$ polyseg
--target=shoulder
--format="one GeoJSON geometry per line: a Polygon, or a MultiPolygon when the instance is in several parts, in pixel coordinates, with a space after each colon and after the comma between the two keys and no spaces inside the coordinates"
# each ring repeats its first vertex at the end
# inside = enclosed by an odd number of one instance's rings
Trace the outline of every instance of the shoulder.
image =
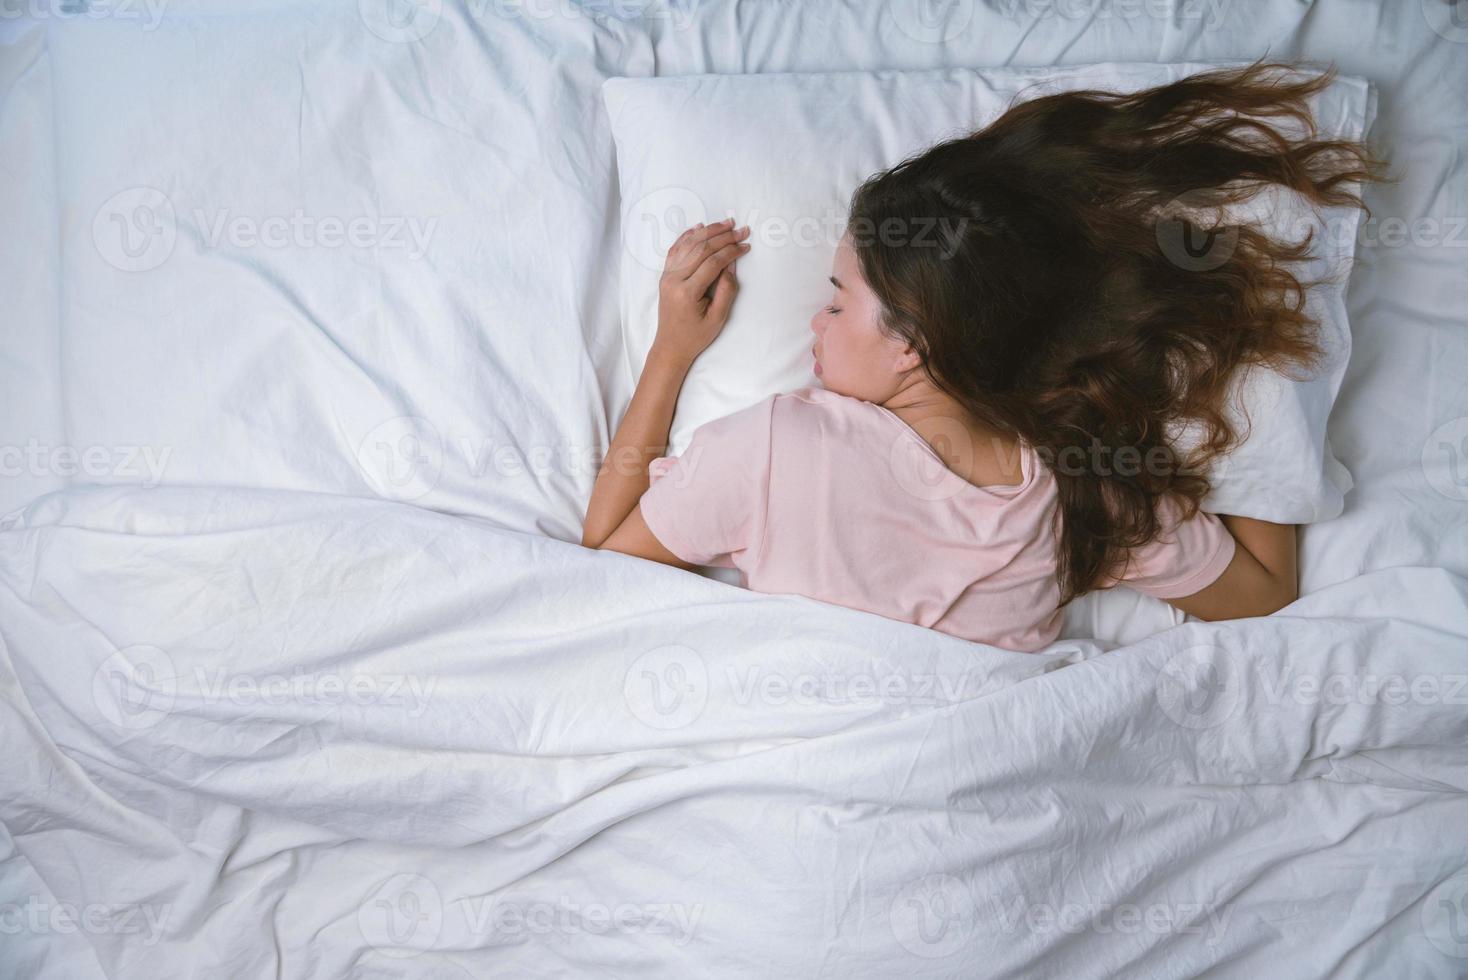
{"type": "Polygon", "coordinates": [[[720,417],[698,424],[681,456],[693,458],[709,452],[716,454],[742,455],[767,449],[772,438],[773,416],[777,395],[771,395],[720,417]]]}
{"type": "Polygon", "coordinates": [[[791,440],[818,439],[829,442],[831,436],[838,433],[848,434],[866,427],[879,427],[884,424],[881,410],[867,402],[820,388],[811,387],[768,396],[754,403],[699,427],[698,433],[705,440],[751,442],[772,440],[777,437],[788,445],[791,440]]]}
{"type": "Polygon", "coordinates": [[[696,432],[708,435],[748,431],[760,428],[762,425],[767,428],[777,395],[770,395],[727,414],[700,424],[696,432]]]}
{"type": "Polygon", "coordinates": [[[815,410],[838,411],[869,404],[859,399],[833,392],[821,387],[809,386],[787,393],[772,396],[781,403],[815,410]]]}
{"type": "Polygon", "coordinates": [[[848,428],[857,424],[881,424],[881,410],[870,403],[818,387],[807,387],[788,393],[773,396],[772,413],[774,423],[784,427],[807,427],[826,432],[839,428],[848,428]]]}

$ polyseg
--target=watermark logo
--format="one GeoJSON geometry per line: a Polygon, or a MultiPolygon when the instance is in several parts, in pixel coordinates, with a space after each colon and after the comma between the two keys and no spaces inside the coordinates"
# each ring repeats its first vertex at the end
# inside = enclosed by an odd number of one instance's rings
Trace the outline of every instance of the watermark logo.
{"type": "Polygon", "coordinates": [[[1155,227],[1157,242],[1165,257],[1176,266],[1186,271],[1203,272],[1219,268],[1231,258],[1238,245],[1239,229],[1236,224],[1225,224],[1219,227],[1205,228],[1192,220],[1199,212],[1213,210],[1203,190],[1185,192],[1168,203],[1158,215],[1155,227]]]}
{"type": "Polygon", "coordinates": [[[438,887],[430,879],[416,873],[401,873],[384,880],[357,908],[358,929],[371,948],[392,958],[409,959],[445,944],[445,932],[454,937],[453,948],[461,948],[461,937],[470,937],[498,946],[525,941],[529,936],[639,934],[663,938],[674,946],[685,946],[692,938],[704,906],[675,902],[622,903],[615,905],[594,901],[583,902],[564,895],[550,899],[518,900],[498,895],[468,897],[446,904],[438,887]]]}
{"type": "Polygon", "coordinates": [[[0,445],[0,476],[15,477],[26,475],[41,477],[55,476],[65,478],[84,476],[93,479],[115,478],[137,480],[144,486],[153,487],[161,483],[172,455],[173,446],[160,447],[131,445],[103,446],[47,445],[32,437],[25,446],[0,445]]]}
{"type": "Polygon", "coordinates": [[[1228,904],[1220,908],[1203,903],[1156,903],[1140,905],[1132,903],[1052,902],[1028,902],[1024,896],[1016,896],[1007,907],[997,902],[999,919],[1003,933],[1012,934],[1022,926],[1031,934],[1041,935],[1059,933],[1074,935],[1083,933],[1133,935],[1148,933],[1155,935],[1203,935],[1203,945],[1213,947],[1221,944],[1234,908],[1228,904]]]}
{"type": "Polygon", "coordinates": [[[369,432],[358,445],[357,456],[359,467],[373,489],[383,497],[400,501],[410,501],[420,498],[434,489],[441,474],[443,463],[443,444],[437,429],[426,419],[414,416],[399,416],[382,423],[369,432]]]}
{"type": "Polygon", "coordinates": [[[1468,43],[1468,3],[1463,0],[1420,0],[1420,6],[1423,16],[1431,30],[1446,40],[1455,43],[1468,43]]]}
{"type": "Polygon", "coordinates": [[[469,476],[475,479],[484,479],[492,474],[500,478],[541,477],[565,474],[596,477],[606,459],[612,460],[609,468],[624,474],[640,475],[645,461],[644,454],[632,447],[622,447],[626,451],[605,455],[599,444],[585,444],[568,441],[554,443],[534,442],[520,444],[512,442],[498,443],[491,439],[480,439],[465,435],[451,441],[455,464],[461,462],[469,476]]]}
{"type": "MultiPolygon", "coordinates": [[[[401,252],[413,261],[426,256],[439,221],[437,215],[425,218],[405,215],[315,215],[299,207],[288,213],[261,216],[238,213],[229,208],[195,209],[189,214],[202,248],[267,249],[368,249],[380,252],[401,252]]],[[[162,192],[150,187],[134,187],[114,195],[98,209],[92,225],[93,242],[104,261],[125,272],[146,272],[161,266],[172,255],[178,238],[178,216],[173,202],[162,192]]]]}
{"type": "Polygon", "coordinates": [[[390,43],[413,43],[421,40],[434,30],[442,15],[442,0],[358,0],[358,10],[360,18],[369,31],[379,38],[390,43]]]}
{"type": "Polygon", "coordinates": [[[418,874],[403,873],[388,878],[359,906],[357,918],[359,930],[367,943],[379,952],[394,958],[412,958],[434,947],[438,940],[443,926],[444,911],[442,897],[432,881],[418,874]]]}
{"type": "MultiPolygon", "coordinates": [[[[861,215],[848,221],[838,218],[836,225],[838,230],[837,239],[844,237],[856,248],[865,248],[879,245],[888,248],[934,249],[942,261],[952,258],[962,244],[970,219],[963,216],[942,215],[938,216],[926,216],[888,217],[878,221],[861,215]]],[[[810,216],[796,221],[808,220],[820,225],[819,219],[810,216]]],[[[815,244],[798,240],[797,244],[815,244]]]]}
{"type": "Polygon", "coordinates": [[[198,667],[194,671],[194,694],[206,703],[223,703],[251,707],[263,705],[298,705],[330,708],[380,706],[403,709],[410,718],[417,719],[425,713],[438,682],[437,676],[412,674],[346,674],[309,672],[299,669],[291,673],[250,674],[198,667]]]}
{"type": "MultiPolygon", "coordinates": [[[[1412,247],[1419,248],[1468,248],[1468,219],[1461,215],[1422,216],[1409,219],[1395,215],[1374,215],[1359,222],[1354,237],[1355,247],[1363,249],[1412,247]]],[[[1342,244],[1353,240],[1346,230],[1350,227],[1349,215],[1327,219],[1324,240],[1342,244]]]]}
{"type": "Polygon", "coordinates": [[[142,730],[154,726],[172,711],[177,694],[177,674],[173,661],[163,650],[147,645],[136,645],[119,650],[104,660],[94,673],[92,684],[93,702],[106,720],[119,727],[134,730],[142,730]]]}
{"type": "Polygon", "coordinates": [[[705,709],[709,695],[709,681],[706,663],[698,652],[685,646],[675,644],[647,651],[634,661],[624,675],[623,700],[634,716],[651,727],[663,730],[683,728],[695,721],[705,709]]]}
{"type": "MultiPolygon", "coordinates": [[[[730,208],[723,217],[733,219],[735,228],[748,227],[747,243],[757,245],[760,253],[785,248],[835,250],[844,236],[859,249],[877,245],[888,248],[931,249],[941,261],[951,259],[961,247],[971,219],[953,215],[889,217],[879,221],[861,216],[850,220],[843,209],[828,205],[818,213],[793,214],[763,211],[759,208],[730,208]]],[[[664,271],[668,251],[684,231],[712,218],[707,205],[697,193],[685,187],[666,187],[648,192],[632,204],[623,215],[622,235],[625,248],[638,264],[652,271],[664,271]]]]}
{"type": "Polygon", "coordinates": [[[163,264],[173,252],[177,238],[177,221],[172,201],[162,192],[150,187],[133,187],[120,192],[104,202],[95,215],[92,227],[93,242],[100,256],[110,265],[124,272],[146,272],[163,264]]]}
{"type": "Polygon", "coordinates": [[[1203,30],[1213,30],[1223,23],[1227,0],[999,0],[999,11],[1010,17],[1021,16],[1038,20],[1055,17],[1071,20],[1102,21],[1113,19],[1129,20],[1144,16],[1163,21],[1202,21],[1203,30]]]}
{"type": "Polygon", "coordinates": [[[1155,683],[1155,694],[1159,704],[1168,717],[1181,726],[1192,729],[1212,728],[1227,722],[1239,707],[1243,697],[1244,680],[1239,669],[1222,649],[1209,645],[1197,645],[1183,650],[1173,655],[1158,672],[1155,683]]]}
{"type": "Polygon", "coordinates": [[[905,425],[896,433],[889,450],[889,470],[900,488],[915,499],[932,502],[950,499],[969,486],[954,472],[969,472],[975,459],[972,434],[957,418],[942,417],[925,420],[926,432],[921,434],[905,425]],[[952,467],[939,456],[940,451],[947,452],[954,462],[952,467]]]}
{"type": "Polygon", "coordinates": [[[1468,417],[1458,417],[1438,426],[1424,443],[1421,455],[1421,467],[1427,481],[1436,492],[1447,498],[1460,501],[1468,501],[1468,417]]]}
{"type": "MultiPolygon", "coordinates": [[[[1133,477],[1143,473],[1158,476],[1199,474],[1203,470],[1169,444],[1155,444],[1144,448],[1134,445],[1109,446],[1092,436],[1090,445],[1071,444],[1058,447],[1029,445],[1018,439],[1006,440],[991,436],[988,440],[988,453],[1003,471],[1021,479],[992,485],[999,489],[1026,485],[1039,467],[1061,476],[1133,477]]],[[[972,432],[957,418],[933,417],[922,421],[922,432],[907,426],[896,432],[889,448],[888,465],[890,474],[904,492],[922,501],[946,500],[970,487],[967,479],[953,477],[971,472],[978,455],[972,432]]],[[[1227,472],[1229,455],[1215,456],[1207,468],[1215,482],[1227,472]]]]}
{"type": "Polygon", "coordinates": [[[517,901],[498,897],[466,900],[463,905],[467,929],[475,935],[492,936],[497,943],[530,935],[540,936],[588,934],[597,935],[638,933],[665,938],[673,946],[682,947],[690,941],[703,911],[702,903],[621,903],[614,906],[599,902],[579,902],[560,895],[556,900],[517,901]]]}
{"type": "Polygon", "coordinates": [[[920,43],[931,44],[942,44],[955,38],[965,30],[972,20],[974,11],[974,0],[893,0],[887,7],[893,22],[901,33],[920,43]]]}
{"type": "Polygon", "coordinates": [[[971,679],[968,674],[903,673],[895,672],[800,672],[792,674],[750,666],[744,669],[731,665],[725,671],[734,702],[740,706],[823,705],[861,706],[896,705],[942,706],[956,703],[968,697],[971,679]]]}
{"type": "Polygon", "coordinates": [[[1468,706],[1468,674],[1413,674],[1365,672],[1297,673],[1287,665],[1271,676],[1261,663],[1256,670],[1265,702],[1276,706],[1286,703],[1304,706],[1386,705],[1391,707],[1447,705],[1468,706]]]}
{"type": "Polygon", "coordinates": [[[889,919],[893,933],[899,943],[911,953],[924,958],[937,959],[951,956],[970,942],[976,928],[977,908],[970,892],[963,882],[952,875],[937,872],[906,884],[895,896],[889,908],[889,919]]]}
{"type": "Polygon", "coordinates": [[[438,222],[437,216],[425,219],[409,216],[386,215],[382,216],[358,215],[347,218],[334,215],[317,216],[297,207],[290,215],[280,214],[263,217],[232,213],[229,208],[212,210],[195,209],[192,213],[195,224],[202,232],[205,246],[211,248],[225,246],[241,249],[261,247],[273,249],[335,249],[345,247],[403,252],[413,261],[426,255],[438,222]]]}
{"type": "Polygon", "coordinates": [[[0,0],[0,22],[22,18],[34,20],[49,19],[64,20],[82,18],[93,20],[105,19],[126,22],[141,22],[141,31],[152,32],[160,26],[169,0],[0,0]]]}
{"type": "Polygon", "coordinates": [[[491,16],[507,19],[546,20],[556,16],[563,19],[578,19],[593,15],[606,15],[621,21],[666,21],[674,32],[686,29],[692,20],[693,10],[680,8],[678,0],[468,0],[468,9],[474,18],[481,19],[491,16]]]}
{"type": "Polygon", "coordinates": [[[625,248],[641,266],[655,272],[662,272],[668,251],[686,229],[708,220],[708,211],[701,198],[689,188],[668,187],[649,192],[635,201],[623,215],[622,234],[625,248]]]}
{"type": "Polygon", "coordinates": [[[164,934],[173,909],[171,904],[141,906],[116,903],[93,903],[47,902],[32,896],[25,903],[11,902],[0,903],[0,936],[61,934],[66,935],[80,933],[89,936],[127,936],[129,943],[146,947],[155,947],[164,934]]]}
{"type": "Polygon", "coordinates": [[[1461,873],[1439,884],[1427,897],[1421,908],[1421,926],[1429,941],[1442,953],[1453,958],[1468,959],[1468,873],[1461,873]]]}

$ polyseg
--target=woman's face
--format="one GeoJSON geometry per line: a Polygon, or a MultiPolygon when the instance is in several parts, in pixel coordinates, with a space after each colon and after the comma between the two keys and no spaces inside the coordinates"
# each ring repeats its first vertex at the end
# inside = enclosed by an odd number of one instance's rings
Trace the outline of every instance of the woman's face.
{"type": "Polygon", "coordinates": [[[902,381],[921,363],[916,353],[903,341],[887,337],[879,328],[881,311],[878,299],[861,277],[858,261],[847,236],[843,236],[836,251],[831,279],[833,293],[830,303],[815,314],[811,321],[811,328],[816,338],[813,348],[816,375],[827,390],[879,404],[886,401],[900,389],[902,381]]]}

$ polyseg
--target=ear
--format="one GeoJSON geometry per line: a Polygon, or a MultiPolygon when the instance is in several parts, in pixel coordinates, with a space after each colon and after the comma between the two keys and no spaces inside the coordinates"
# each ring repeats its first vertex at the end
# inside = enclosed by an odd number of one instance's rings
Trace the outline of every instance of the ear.
{"type": "Polygon", "coordinates": [[[894,355],[893,368],[895,373],[906,373],[916,369],[921,366],[921,358],[911,345],[905,345],[894,355]]]}

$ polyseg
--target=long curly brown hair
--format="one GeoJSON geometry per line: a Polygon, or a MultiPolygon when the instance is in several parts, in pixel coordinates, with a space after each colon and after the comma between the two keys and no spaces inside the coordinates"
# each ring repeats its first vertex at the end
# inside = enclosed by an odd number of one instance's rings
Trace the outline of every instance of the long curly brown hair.
{"type": "Polygon", "coordinates": [[[1123,575],[1130,552],[1159,535],[1159,499],[1175,494],[1190,518],[1210,488],[1204,468],[1241,439],[1223,411],[1231,379],[1246,364],[1309,373],[1319,366],[1318,325],[1305,309],[1306,291],[1330,279],[1302,282],[1289,267],[1310,256],[1314,230],[1300,242],[1282,241],[1254,226],[1229,222],[1224,207],[1251,199],[1270,184],[1289,189],[1313,205],[1366,207],[1358,191],[1367,181],[1392,179],[1361,141],[1319,140],[1307,100],[1332,82],[1336,69],[1310,75],[1288,64],[1257,61],[1247,66],[1213,70],[1132,94],[1078,89],[1019,102],[982,130],[944,141],[865,181],[852,196],[848,226],[872,229],[938,216],[943,248],[920,248],[879,235],[852,237],[861,272],[883,306],[882,329],[914,346],[932,380],[984,425],[1032,444],[1058,481],[1057,568],[1062,604],[1123,575]],[[1145,460],[1127,467],[1061,465],[1080,458],[1145,460]],[[1187,453],[1174,444],[1183,426],[1200,436],[1187,453]],[[1270,120],[1298,122],[1290,133],[1270,120]]]}

